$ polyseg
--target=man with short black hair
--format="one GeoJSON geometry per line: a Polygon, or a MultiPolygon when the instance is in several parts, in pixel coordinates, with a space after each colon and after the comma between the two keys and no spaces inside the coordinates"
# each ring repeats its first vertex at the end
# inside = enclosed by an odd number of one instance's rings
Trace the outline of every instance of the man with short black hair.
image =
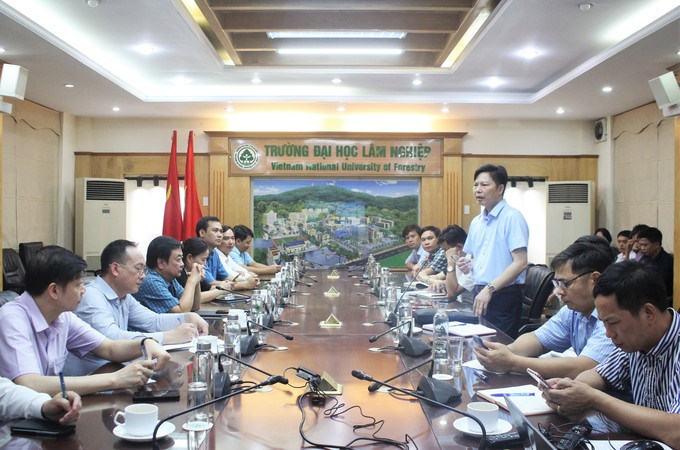
{"type": "Polygon", "coordinates": [[[425,253],[416,265],[414,265],[412,270],[411,275],[420,281],[427,282],[429,277],[445,272],[447,265],[445,251],[439,245],[438,239],[441,232],[439,228],[434,226],[426,226],[421,229],[421,234],[420,238],[421,244],[425,253]]]}
{"type": "Polygon", "coordinates": [[[204,216],[196,223],[196,235],[207,243],[209,248],[209,255],[206,261],[205,268],[205,281],[211,285],[215,285],[225,289],[231,289],[232,285],[228,281],[230,274],[222,264],[217,253],[216,248],[221,244],[222,238],[222,226],[219,218],[212,216],[204,216]]]}
{"type": "Polygon", "coordinates": [[[621,230],[617,235],[617,239],[616,244],[619,251],[615,262],[620,262],[625,260],[629,258],[628,251],[628,242],[631,237],[631,230],[621,230]]]}
{"type": "Polygon", "coordinates": [[[662,441],[672,448],[680,448],[680,315],[671,308],[667,308],[666,292],[658,272],[651,266],[631,261],[625,261],[608,267],[597,280],[593,293],[599,318],[603,322],[606,332],[616,347],[604,363],[582,373],[574,380],[568,378],[547,380],[552,386],[542,394],[554,410],[575,420],[579,420],[592,413],[600,413],[633,432],[662,441]],[[610,388],[632,391],[634,404],[615,398],[604,392],[610,388]]]}
{"type": "Polygon", "coordinates": [[[669,301],[668,306],[672,306],[674,267],[674,263],[673,256],[666,252],[662,246],[662,234],[660,230],[654,227],[649,227],[640,231],[637,236],[639,251],[642,255],[640,261],[644,264],[651,264],[659,273],[663,280],[669,301]]]}
{"type": "Polygon", "coordinates": [[[274,274],[280,271],[281,267],[277,264],[267,265],[257,262],[247,253],[252,244],[254,237],[253,231],[245,225],[235,225],[233,229],[235,240],[235,245],[230,255],[236,263],[256,274],[261,275],[274,274]]]}
{"type": "Polygon", "coordinates": [[[463,249],[467,235],[464,229],[457,225],[449,225],[440,234],[438,240],[440,246],[445,252],[445,257],[448,264],[446,271],[438,275],[437,277],[445,276],[443,280],[428,281],[433,290],[437,291],[444,288],[448,295],[449,299],[457,299],[461,302],[460,294],[466,291],[472,291],[474,287],[474,283],[470,274],[465,274],[458,268],[456,263],[459,258],[464,255],[463,249]]]}
{"type": "Polygon", "coordinates": [[[123,362],[142,357],[144,347],[150,359],[136,361],[113,373],[67,377],[66,386],[82,395],[103,390],[143,387],[156,369],[162,369],[171,358],[155,340],[147,338],[141,340],[110,340],[73,314],[85,291],[82,275],[87,265],[83,259],[66,249],[56,246],[46,246],[37,252],[28,265],[26,276],[26,292],[0,309],[0,376],[8,378],[16,383],[53,395],[62,391],[58,374],[63,371],[67,356],[70,352],[81,358],[91,352],[97,357],[116,362],[123,362]]]}
{"type": "Polygon", "coordinates": [[[411,224],[404,227],[402,231],[402,237],[404,238],[407,248],[411,249],[411,252],[405,261],[405,266],[407,270],[412,271],[414,265],[416,265],[425,253],[422,247],[420,239],[421,230],[419,226],[415,224],[411,224]]]}

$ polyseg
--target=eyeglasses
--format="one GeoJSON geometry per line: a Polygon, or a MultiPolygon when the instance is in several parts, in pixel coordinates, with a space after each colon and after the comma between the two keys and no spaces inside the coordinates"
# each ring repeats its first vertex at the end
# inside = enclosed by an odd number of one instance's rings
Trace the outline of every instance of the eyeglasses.
{"type": "Polygon", "coordinates": [[[578,279],[584,276],[593,272],[595,271],[591,270],[580,274],[575,277],[571,279],[566,281],[555,279],[551,280],[553,285],[555,289],[560,288],[564,290],[565,290],[569,287],[578,279]]]}
{"type": "Polygon", "coordinates": [[[115,263],[121,266],[122,266],[137,272],[138,276],[142,277],[147,275],[149,271],[148,267],[139,268],[120,263],[115,263]]]}

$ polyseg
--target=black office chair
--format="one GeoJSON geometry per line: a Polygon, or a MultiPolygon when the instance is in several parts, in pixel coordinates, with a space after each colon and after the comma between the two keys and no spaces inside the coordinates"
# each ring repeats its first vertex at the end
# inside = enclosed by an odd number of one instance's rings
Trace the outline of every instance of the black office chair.
{"type": "Polygon", "coordinates": [[[548,266],[540,264],[529,264],[526,273],[525,284],[523,290],[524,299],[522,309],[522,317],[519,332],[520,335],[537,329],[541,324],[540,320],[544,308],[549,297],[553,290],[552,280],[555,275],[548,266]]]}
{"type": "Polygon", "coordinates": [[[6,290],[10,290],[15,292],[18,294],[22,294],[25,289],[25,270],[20,257],[18,253],[13,248],[4,248],[2,253],[3,261],[3,288],[6,290]]]}
{"type": "Polygon", "coordinates": [[[40,250],[43,246],[43,241],[34,241],[36,242],[19,243],[19,255],[24,266],[24,268],[28,268],[28,263],[38,250],[40,250]]]}

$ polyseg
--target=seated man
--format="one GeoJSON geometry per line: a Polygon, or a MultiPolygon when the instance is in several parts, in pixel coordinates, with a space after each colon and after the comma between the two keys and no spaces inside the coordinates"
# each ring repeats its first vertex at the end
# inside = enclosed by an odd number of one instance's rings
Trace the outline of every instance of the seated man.
{"type": "Polygon", "coordinates": [[[148,338],[137,340],[110,340],[73,314],[84,293],[83,272],[87,266],[83,259],[66,249],[56,246],[46,246],[37,252],[28,265],[26,273],[26,292],[16,299],[4,305],[0,310],[0,376],[8,378],[17,383],[53,395],[62,391],[58,374],[62,372],[69,351],[81,358],[91,352],[97,357],[116,362],[123,362],[142,357],[145,348],[149,358],[131,363],[114,373],[69,377],[65,380],[68,387],[82,395],[103,390],[140,387],[145,385],[154,370],[162,369],[171,358],[154,339],[148,338]]]}
{"type": "Polygon", "coordinates": [[[649,227],[640,231],[637,236],[639,251],[643,256],[639,261],[645,264],[651,264],[659,273],[663,281],[668,296],[669,302],[668,306],[672,306],[674,268],[674,263],[673,256],[666,252],[662,246],[662,232],[658,229],[653,227],[649,227]]]}
{"type": "Polygon", "coordinates": [[[223,266],[229,274],[237,274],[231,280],[235,282],[235,290],[250,289],[254,289],[259,283],[258,275],[235,262],[230,255],[235,246],[235,238],[233,229],[227,225],[223,225],[222,230],[222,240],[216,251],[223,266]]]}
{"type": "Polygon", "coordinates": [[[58,422],[63,425],[74,425],[80,416],[82,405],[80,397],[76,392],[66,391],[66,398],[63,398],[61,391],[51,398],[46,394],[37,392],[24,386],[17,385],[5,378],[0,377],[0,422],[3,422],[20,418],[43,419],[58,422]]]}
{"type": "Polygon", "coordinates": [[[222,226],[219,219],[214,216],[204,216],[197,222],[195,230],[197,237],[205,241],[208,246],[209,254],[205,264],[205,281],[212,285],[218,286],[227,289],[231,289],[232,285],[229,281],[229,278],[234,279],[236,274],[230,274],[225,268],[220,261],[219,256],[216,250],[222,240],[222,226]]]}
{"type": "Polygon", "coordinates": [[[420,281],[426,280],[428,276],[435,275],[446,271],[447,267],[447,262],[444,249],[439,246],[438,239],[440,232],[439,228],[432,226],[426,226],[421,229],[421,243],[426,254],[420,260],[412,269],[411,276],[420,281]]]}
{"type": "Polygon", "coordinates": [[[476,346],[474,350],[480,363],[486,368],[493,371],[502,371],[523,372],[528,368],[532,368],[546,377],[563,376],[574,377],[604,361],[615,347],[610,339],[606,337],[604,327],[598,319],[593,293],[593,287],[603,271],[612,263],[613,258],[606,241],[600,238],[590,239],[581,238],[553,258],[551,267],[555,272],[553,283],[555,287],[554,292],[565,304],[558,313],[536,331],[521,335],[510,345],[488,342],[489,351],[476,346]],[[577,356],[573,357],[541,358],[537,357],[550,351],[562,352],[572,347],[577,356]]]}
{"type": "Polygon", "coordinates": [[[420,259],[425,253],[421,244],[420,238],[421,230],[419,226],[415,224],[405,226],[402,232],[402,236],[404,239],[407,247],[412,250],[410,254],[405,261],[405,266],[407,270],[411,271],[416,263],[417,264],[420,259]]]}
{"type": "Polygon", "coordinates": [[[247,252],[251,245],[254,237],[253,231],[245,225],[236,225],[233,229],[235,240],[235,245],[230,255],[236,263],[259,275],[274,274],[280,271],[280,266],[276,264],[271,265],[267,265],[254,261],[253,259],[247,252]]]}
{"type": "MultiPolygon", "coordinates": [[[[100,258],[102,274],[86,287],[85,293],[75,312],[80,318],[109,339],[139,339],[145,337],[152,337],[162,344],[172,344],[188,342],[200,334],[208,334],[208,325],[201,317],[194,313],[172,314],[158,314],[143,306],[131,295],[137,292],[147,272],[144,255],[133,242],[126,240],[117,240],[108,244],[103,250],[100,258]]],[[[64,373],[71,375],[83,375],[91,372],[107,362],[88,353],[82,360],[69,354],[64,373]]]]}
{"type": "Polygon", "coordinates": [[[625,259],[640,261],[643,255],[640,252],[638,240],[638,236],[639,232],[650,227],[645,224],[639,224],[634,226],[631,230],[631,234],[630,238],[627,243],[627,256],[625,259]]]}
{"type": "Polygon", "coordinates": [[[185,287],[181,286],[177,279],[184,269],[184,263],[181,243],[175,239],[167,236],[158,236],[151,241],[147,250],[146,263],[149,269],[148,275],[144,278],[138,291],[134,296],[141,304],[158,313],[179,313],[200,310],[201,298],[201,291],[200,284],[203,277],[203,266],[195,263],[190,269],[185,287]]]}
{"type": "Polygon", "coordinates": [[[666,293],[660,276],[653,267],[632,261],[625,261],[611,266],[600,276],[594,288],[595,302],[599,317],[616,347],[604,363],[582,373],[575,379],[548,379],[551,386],[543,395],[554,410],[571,418],[579,419],[592,413],[600,413],[633,432],[662,441],[674,449],[680,448],[680,340],[680,316],[671,308],[667,308],[666,293]],[[632,391],[634,404],[617,399],[603,392],[609,388],[632,391]]]}
{"type": "Polygon", "coordinates": [[[620,262],[628,259],[629,258],[627,250],[628,242],[631,237],[631,230],[621,230],[617,235],[617,248],[619,251],[616,258],[616,262],[620,262]]]}
{"type": "Polygon", "coordinates": [[[441,278],[445,274],[441,274],[430,277],[427,281],[435,291],[445,289],[450,299],[457,299],[461,301],[459,297],[465,291],[471,292],[474,287],[474,283],[470,274],[464,274],[457,265],[458,259],[465,254],[462,250],[467,236],[466,231],[457,225],[449,225],[443,230],[438,239],[439,245],[445,250],[445,254],[448,265],[446,272],[445,279],[442,280],[434,278],[441,278]]]}

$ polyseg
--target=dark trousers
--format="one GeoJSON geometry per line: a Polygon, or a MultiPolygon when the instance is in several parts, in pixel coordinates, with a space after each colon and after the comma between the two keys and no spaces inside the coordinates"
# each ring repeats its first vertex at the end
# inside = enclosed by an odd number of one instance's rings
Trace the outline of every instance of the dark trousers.
{"type": "MultiPolygon", "coordinates": [[[[483,317],[498,329],[514,339],[517,337],[518,331],[520,325],[523,300],[522,285],[511,285],[497,291],[493,294],[490,302],[487,308],[487,312],[483,317]]],[[[482,285],[476,285],[474,291],[474,297],[485,287],[482,285]]]]}

